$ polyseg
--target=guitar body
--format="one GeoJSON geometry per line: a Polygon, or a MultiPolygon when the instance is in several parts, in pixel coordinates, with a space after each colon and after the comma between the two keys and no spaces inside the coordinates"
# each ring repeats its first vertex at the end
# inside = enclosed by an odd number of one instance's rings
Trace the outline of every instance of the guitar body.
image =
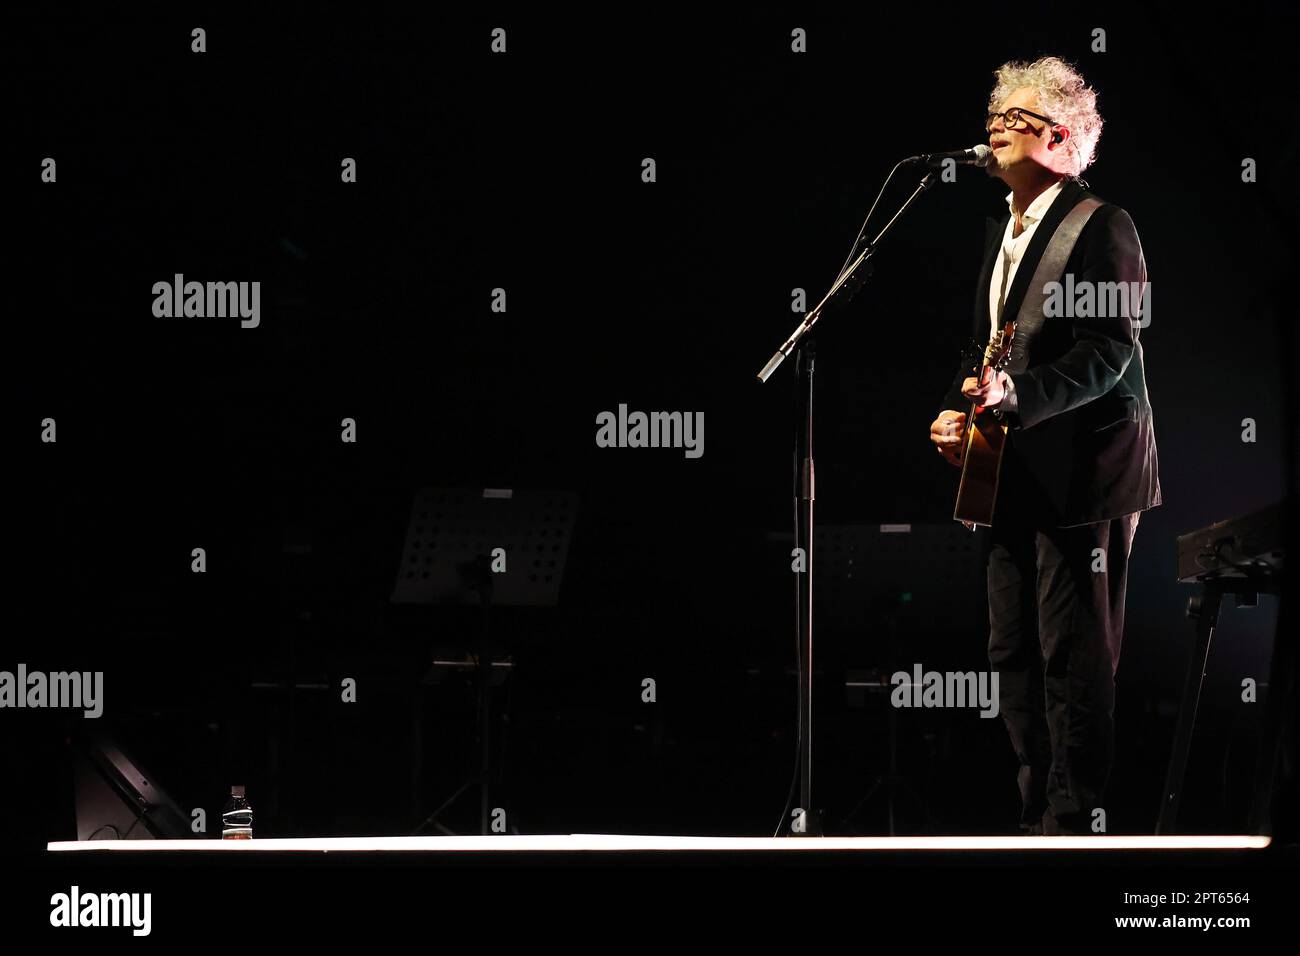
{"type": "Polygon", "coordinates": [[[1006,442],[1006,425],[998,421],[990,411],[977,410],[974,404],[968,417],[963,455],[963,466],[953,519],[978,525],[991,526],[997,495],[1003,453],[1006,442]]]}
{"type": "MultiPolygon", "coordinates": [[[[992,526],[1003,456],[1007,438],[1007,426],[996,418],[991,410],[973,404],[967,417],[962,458],[962,471],[953,518],[970,526],[992,526]]],[[[979,377],[980,383],[986,383],[991,374],[1004,368],[1010,357],[1015,324],[1012,320],[986,347],[979,377]]]]}

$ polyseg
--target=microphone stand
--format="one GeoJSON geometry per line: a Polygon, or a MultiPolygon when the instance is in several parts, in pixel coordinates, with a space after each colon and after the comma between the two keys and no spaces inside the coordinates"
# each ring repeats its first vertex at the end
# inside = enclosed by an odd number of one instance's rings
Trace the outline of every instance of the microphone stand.
{"type": "Polygon", "coordinates": [[[758,374],[758,381],[764,384],[795,348],[799,346],[796,368],[796,456],[794,472],[794,491],[796,510],[796,547],[804,549],[805,563],[804,573],[796,575],[796,597],[797,601],[796,638],[799,651],[799,712],[798,761],[800,785],[800,825],[792,828],[793,835],[821,835],[822,829],[819,814],[812,809],[813,567],[815,481],[812,446],[813,428],[813,383],[815,344],[811,335],[801,347],[801,342],[820,319],[829,305],[848,303],[872,272],[871,258],[877,246],[894,224],[919,196],[936,183],[938,174],[932,169],[923,178],[906,201],[877,235],[844,269],[823,298],[804,318],[758,374]]]}

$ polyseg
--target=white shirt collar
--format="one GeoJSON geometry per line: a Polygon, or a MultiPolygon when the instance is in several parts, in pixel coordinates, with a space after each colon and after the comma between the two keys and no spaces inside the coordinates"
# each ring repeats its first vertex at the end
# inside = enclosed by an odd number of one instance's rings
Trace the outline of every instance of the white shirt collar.
{"type": "MultiPolygon", "coordinates": [[[[1021,217],[1023,224],[1028,225],[1038,222],[1043,216],[1063,187],[1065,180],[1063,179],[1044,191],[1032,201],[1021,217]]],[[[1006,198],[1013,220],[1015,219],[1014,192],[1007,194],[1006,198]]]]}

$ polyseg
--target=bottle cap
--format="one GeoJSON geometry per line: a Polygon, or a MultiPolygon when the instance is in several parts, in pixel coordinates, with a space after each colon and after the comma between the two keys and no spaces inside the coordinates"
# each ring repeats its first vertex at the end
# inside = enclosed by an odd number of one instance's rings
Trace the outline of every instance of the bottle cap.
{"type": "Polygon", "coordinates": [[[245,786],[239,785],[241,786],[232,786],[231,791],[232,797],[245,797],[245,786]]]}

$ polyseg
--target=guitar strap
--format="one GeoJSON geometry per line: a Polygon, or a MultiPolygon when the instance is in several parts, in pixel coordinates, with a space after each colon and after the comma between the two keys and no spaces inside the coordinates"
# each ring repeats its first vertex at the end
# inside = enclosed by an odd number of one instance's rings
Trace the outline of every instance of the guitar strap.
{"type": "Polygon", "coordinates": [[[1084,227],[1092,215],[1103,203],[1094,197],[1088,197],[1081,200],[1068,212],[1055,231],[1037,266],[1018,312],[1010,357],[1005,370],[1009,373],[1022,373],[1028,367],[1027,343],[1038,331],[1044,321],[1044,306],[1049,296],[1048,285],[1061,279],[1067,262],[1084,227]]]}

